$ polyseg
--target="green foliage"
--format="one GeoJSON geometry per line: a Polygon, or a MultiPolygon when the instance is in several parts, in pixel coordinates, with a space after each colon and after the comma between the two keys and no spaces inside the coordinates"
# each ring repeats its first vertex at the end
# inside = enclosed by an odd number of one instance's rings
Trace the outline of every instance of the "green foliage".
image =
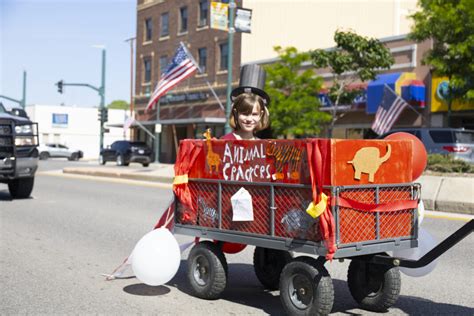
{"type": "Polygon", "coordinates": [[[351,104],[356,92],[347,89],[348,85],[358,80],[362,82],[375,79],[377,72],[383,69],[389,69],[394,62],[389,50],[377,39],[364,37],[352,32],[344,32],[339,30],[335,32],[334,39],[336,46],[334,50],[324,50],[318,49],[311,52],[311,57],[313,65],[317,68],[330,68],[333,75],[333,84],[330,90],[329,97],[334,105],[332,113],[332,120],[329,129],[330,138],[333,127],[338,118],[337,115],[337,106],[341,104],[351,104]]]}
{"type": "Polygon", "coordinates": [[[462,160],[455,159],[448,155],[434,154],[430,154],[432,155],[428,155],[428,160],[427,169],[433,171],[437,172],[450,173],[474,173],[474,166],[469,163],[462,160]]]}
{"type": "Polygon", "coordinates": [[[129,103],[123,100],[115,100],[108,104],[107,107],[109,109],[115,109],[128,110],[130,107],[129,103]]]}
{"type": "Polygon", "coordinates": [[[423,62],[432,66],[435,74],[442,76],[447,76],[450,80],[450,91],[451,99],[460,98],[474,100],[474,1],[470,0],[419,0],[418,4],[422,11],[414,13],[411,17],[414,21],[414,25],[410,34],[410,38],[420,42],[430,38],[433,38],[433,47],[424,57],[423,62]]]}
{"type": "Polygon", "coordinates": [[[321,126],[327,123],[330,119],[329,115],[318,110],[320,105],[316,94],[321,89],[322,83],[322,78],[314,76],[314,72],[310,69],[301,71],[301,63],[311,60],[309,53],[299,53],[296,48],[292,47],[285,48],[275,47],[275,50],[279,55],[280,60],[273,64],[266,66],[267,76],[266,92],[270,95],[271,101],[269,109],[272,129],[275,136],[294,137],[317,135],[321,130],[321,126]]]}

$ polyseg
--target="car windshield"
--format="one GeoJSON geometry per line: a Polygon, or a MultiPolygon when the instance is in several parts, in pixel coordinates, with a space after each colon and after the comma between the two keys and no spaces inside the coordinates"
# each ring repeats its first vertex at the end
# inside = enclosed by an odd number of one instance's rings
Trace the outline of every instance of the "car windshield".
{"type": "Polygon", "coordinates": [[[4,108],[3,104],[0,103],[0,113],[7,113],[5,108],[4,108]]]}
{"type": "Polygon", "coordinates": [[[458,143],[470,143],[470,144],[474,143],[474,132],[468,131],[458,131],[460,132],[455,132],[455,136],[457,144],[458,143]]]}

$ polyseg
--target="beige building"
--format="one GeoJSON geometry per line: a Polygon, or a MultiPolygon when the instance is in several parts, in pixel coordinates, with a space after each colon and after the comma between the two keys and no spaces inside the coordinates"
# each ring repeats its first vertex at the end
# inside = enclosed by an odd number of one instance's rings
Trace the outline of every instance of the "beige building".
{"type": "Polygon", "coordinates": [[[417,0],[283,0],[243,0],[244,8],[252,9],[252,34],[242,33],[241,64],[276,57],[273,47],[277,45],[284,47],[293,46],[301,51],[305,51],[317,48],[329,48],[335,45],[333,38],[335,31],[339,29],[346,30],[350,29],[361,35],[376,38],[390,37],[410,33],[411,21],[408,16],[416,10],[417,0]]]}

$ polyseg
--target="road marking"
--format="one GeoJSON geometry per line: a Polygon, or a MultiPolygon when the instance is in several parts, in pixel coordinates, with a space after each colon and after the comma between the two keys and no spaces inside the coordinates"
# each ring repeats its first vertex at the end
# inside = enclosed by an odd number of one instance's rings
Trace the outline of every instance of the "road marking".
{"type": "Polygon", "coordinates": [[[153,187],[167,189],[171,189],[173,184],[145,181],[117,178],[94,176],[63,173],[62,170],[53,170],[51,171],[43,171],[35,173],[39,175],[51,176],[77,179],[90,180],[102,182],[107,182],[127,184],[148,187],[153,187]]]}

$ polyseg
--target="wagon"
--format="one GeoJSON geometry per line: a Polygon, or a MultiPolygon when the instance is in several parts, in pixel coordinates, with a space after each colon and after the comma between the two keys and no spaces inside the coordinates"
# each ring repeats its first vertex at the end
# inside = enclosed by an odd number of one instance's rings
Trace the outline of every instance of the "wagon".
{"type": "Polygon", "coordinates": [[[288,314],[297,315],[328,314],[332,309],[334,298],[333,283],[324,263],[328,260],[350,259],[347,282],[351,294],[363,309],[384,312],[395,303],[400,293],[401,279],[398,267],[420,267],[429,263],[471,232],[473,228],[472,221],[418,261],[391,257],[389,251],[418,247],[418,204],[421,186],[413,182],[412,141],[354,140],[329,140],[317,139],[295,140],[227,141],[209,140],[182,140],[175,171],[174,233],[197,237],[197,241],[189,253],[187,278],[194,295],[204,299],[217,299],[226,288],[228,271],[225,252],[235,252],[248,245],[255,246],[253,261],[256,276],[264,287],[272,290],[279,289],[283,307],[288,314]],[[251,199],[251,216],[243,220],[236,219],[237,207],[232,201],[243,189],[251,199]],[[308,215],[318,208],[318,214],[308,215]]]}

